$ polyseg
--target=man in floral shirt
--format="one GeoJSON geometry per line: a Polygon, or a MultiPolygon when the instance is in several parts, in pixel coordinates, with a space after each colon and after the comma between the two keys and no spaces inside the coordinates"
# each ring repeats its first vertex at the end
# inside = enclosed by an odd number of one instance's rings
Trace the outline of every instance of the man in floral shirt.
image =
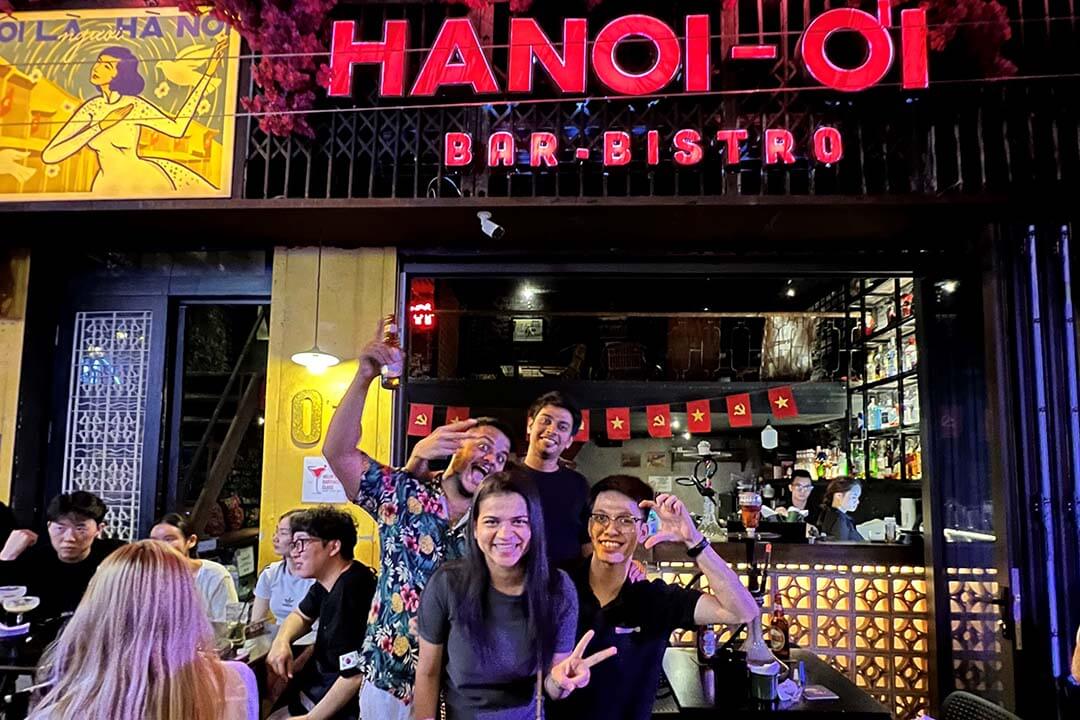
{"type": "Polygon", "coordinates": [[[384,344],[380,333],[361,353],[359,370],[335,413],[327,433],[323,453],[351,499],[367,511],[378,523],[381,553],[381,567],[359,663],[366,680],[360,695],[361,717],[383,720],[408,720],[418,657],[418,641],[411,625],[419,605],[419,597],[432,573],[443,560],[462,556],[465,529],[474,491],[488,474],[503,470],[510,451],[509,431],[494,418],[481,418],[441,427],[418,443],[412,454],[422,460],[451,457],[446,471],[427,480],[382,464],[358,449],[364,404],[371,382],[380,376],[381,366],[401,367],[401,349],[384,344]]]}

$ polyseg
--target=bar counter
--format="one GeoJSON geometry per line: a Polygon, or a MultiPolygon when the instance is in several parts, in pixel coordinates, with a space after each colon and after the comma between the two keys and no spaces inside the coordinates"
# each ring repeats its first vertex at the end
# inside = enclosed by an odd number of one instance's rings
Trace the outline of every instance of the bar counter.
{"type": "Polygon", "coordinates": [[[790,718],[794,720],[819,720],[840,716],[850,720],[890,720],[890,711],[849,680],[810,652],[802,650],[793,650],[791,660],[804,662],[807,684],[825,687],[837,695],[836,699],[810,701],[803,699],[785,702],[763,703],[744,697],[734,697],[722,687],[718,687],[715,673],[698,664],[694,651],[682,648],[668,648],[663,659],[663,669],[677,706],[679,718],[714,718],[721,716],[729,720],[766,720],[770,718],[790,718]]]}
{"type": "MultiPolygon", "coordinates": [[[[790,642],[822,660],[891,711],[897,720],[913,720],[921,710],[929,710],[931,666],[929,635],[932,625],[922,544],[846,543],[787,543],[774,541],[767,596],[763,609],[764,623],[772,611],[772,594],[779,591],[784,611],[790,622],[790,642]]],[[[650,552],[651,575],[679,585],[703,582],[692,559],[687,557],[684,545],[660,544],[650,552]]],[[[718,553],[734,566],[746,583],[748,550],[744,541],[713,543],[718,553]]],[[[693,647],[696,635],[691,629],[677,632],[673,639],[674,647],[693,647]]]]}

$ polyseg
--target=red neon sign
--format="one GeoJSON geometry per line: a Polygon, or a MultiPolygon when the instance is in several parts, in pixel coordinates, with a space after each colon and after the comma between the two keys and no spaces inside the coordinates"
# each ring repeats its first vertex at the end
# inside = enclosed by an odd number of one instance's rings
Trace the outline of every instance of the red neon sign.
{"type": "MultiPolygon", "coordinates": [[[[788,129],[770,128],[764,131],[762,142],[762,160],[767,165],[791,165],[798,162],[796,139],[788,129]]],[[[668,149],[674,162],[681,166],[697,166],[705,159],[706,147],[701,131],[685,128],[674,132],[668,149]]],[[[823,125],[814,132],[807,159],[828,165],[838,162],[843,158],[844,150],[842,136],[838,128],[823,125]]],[[[642,150],[635,147],[630,132],[610,129],[603,134],[603,166],[616,167],[629,165],[642,150]]],[[[554,167],[559,165],[559,137],[551,132],[532,132],[529,137],[528,164],[532,167],[554,167]]],[[[513,167],[516,162],[516,142],[513,133],[500,129],[488,137],[486,162],[489,167],[513,167]]],[[[473,163],[473,138],[469,132],[448,132],[445,137],[445,166],[464,167],[473,163]]],[[[720,148],[726,165],[738,165],[742,160],[742,151],[748,139],[748,129],[720,129],[715,135],[716,146],[720,148]]],[[[648,130],[645,135],[644,160],[651,167],[659,164],[662,150],[659,130],[648,130]]],[[[587,147],[577,147],[566,150],[573,159],[584,161],[591,158],[591,150],[587,147]]]]}
{"type": "Polygon", "coordinates": [[[429,330],[434,328],[435,324],[435,312],[433,302],[418,303],[410,304],[409,309],[412,327],[419,330],[429,330]]]}
{"type": "MultiPolygon", "coordinates": [[[[587,19],[565,18],[559,49],[532,18],[510,19],[506,92],[530,93],[534,86],[534,74],[539,67],[561,93],[584,94],[587,84],[587,62],[597,80],[612,93],[630,96],[657,94],[673,83],[681,68],[685,92],[711,91],[712,61],[712,35],[709,15],[686,16],[682,40],[672,26],[650,15],[634,14],[617,17],[598,31],[588,52],[587,19]],[[624,68],[616,57],[621,44],[630,40],[650,42],[656,49],[652,67],[637,73],[624,68]]],[[[891,32],[892,20],[889,0],[881,0],[877,16],[858,9],[837,7],[821,13],[808,25],[799,42],[800,55],[809,75],[822,85],[839,91],[856,92],[876,85],[884,79],[899,52],[903,88],[920,89],[929,86],[927,10],[918,8],[901,11],[899,48],[891,32]],[[860,34],[867,44],[867,58],[856,68],[842,68],[830,59],[826,43],[834,33],[844,31],[860,34]]],[[[329,95],[349,95],[354,65],[377,66],[380,72],[379,93],[385,96],[405,96],[405,59],[408,48],[409,23],[406,19],[385,21],[381,40],[357,40],[355,21],[334,21],[332,34],[329,95]]],[[[447,18],[427,53],[409,95],[430,97],[446,86],[467,86],[480,95],[500,93],[499,82],[484,53],[474,27],[467,18],[447,18]]],[[[729,61],[755,61],[775,59],[779,50],[775,43],[733,46],[729,61]]]]}

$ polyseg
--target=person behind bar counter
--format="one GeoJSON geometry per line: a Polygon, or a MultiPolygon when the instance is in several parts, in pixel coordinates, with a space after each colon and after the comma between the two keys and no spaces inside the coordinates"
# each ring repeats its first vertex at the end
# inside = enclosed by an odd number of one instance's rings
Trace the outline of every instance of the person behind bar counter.
{"type": "Polygon", "coordinates": [[[781,519],[790,522],[804,522],[808,520],[810,510],[808,505],[810,496],[813,490],[813,483],[809,471],[800,468],[793,471],[789,485],[789,489],[791,496],[791,505],[781,514],[781,519]]]}
{"type": "Polygon", "coordinates": [[[90,492],[77,491],[57,495],[46,508],[48,542],[40,542],[36,533],[25,529],[13,529],[0,554],[0,584],[26,586],[28,595],[41,597],[41,604],[34,616],[41,620],[52,619],[75,610],[98,567],[107,556],[123,544],[120,540],[103,538],[107,508],[100,498],[90,492]]]}
{"type": "Polygon", "coordinates": [[[38,682],[49,687],[44,696],[34,702],[29,720],[81,720],[85,719],[134,720],[254,720],[258,719],[258,687],[252,671],[242,662],[221,662],[215,653],[214,636],[194,584],[187,559],[173,547],[157,541],[143,540],[121,547],[101,562],[83,598],[57,642],[47,649],[38,668],[38,682]]]}
{"type": "Polygon", "coordinates": [[[845,542],[865,542],[866,540],[859,532],[849,514],[858,507],[862,491],[861,482],[857,479],[843,477],[832,480],[827,487],[818,524],[819,530],[827,535],[828,539],[845,542]]]}
{"type": "Polygon", "coordinates": [[[590,491],[589,532],[593,549],[591,557],[582,559],[568,572],[577,589],[579,602],[578,633],[596,632],[587,651],[610,646],[617,648],[616,656],[593,669],[589,685],[562,701],[549,703],[549,717],[561,720],[647,720],[651,717],[664,654],[673,630],[720,623],[741,624],[758,617],[759,607],[729,565],[712,548],[694,524],[684,504],[673,494],[655,496],[651,487],[637,477],[616,474],[599,481],[590,491]],[[708,583],[709,594],[656,580],[632,583],[627,578],[633,554],[642,542],[648,549],[662,542],[682,543],[708,583]],[[646,517],[653,507],[660,521],[659,531],[647,539],[646,517]]]}
{"type": "Polygon", "coordinates": [[[577,599],[573,584],[563,571],[549,568],[540,503],[534,486],[526,474],[501,472],[490,475],[477,490],[470,515],[470,534],[464,559],[442,565],[432,576],[421,597],[419,616],[420,652],[416,675],[415,720],[430,720],[439,716],[439,691],[445,677],[446,720],[532,720],[542,717],[542,692],[559,699],[588,685],[592,666],[616,653],[611,647],[587,658],[583,654],[591,633],[575,646],[577,599]]]}

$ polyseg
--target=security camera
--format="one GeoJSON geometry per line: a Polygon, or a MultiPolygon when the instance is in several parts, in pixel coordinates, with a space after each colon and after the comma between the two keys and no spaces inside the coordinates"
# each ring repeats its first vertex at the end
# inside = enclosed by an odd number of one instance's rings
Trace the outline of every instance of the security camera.
{"type": "Polygon", "coordinates": [[[491,220],[492,213],[488,211],[481,211],[476,214],[480,221],[481,230],[490,237],[495,240],[499,240],[505,235],[506,229],[491,220]]]}

